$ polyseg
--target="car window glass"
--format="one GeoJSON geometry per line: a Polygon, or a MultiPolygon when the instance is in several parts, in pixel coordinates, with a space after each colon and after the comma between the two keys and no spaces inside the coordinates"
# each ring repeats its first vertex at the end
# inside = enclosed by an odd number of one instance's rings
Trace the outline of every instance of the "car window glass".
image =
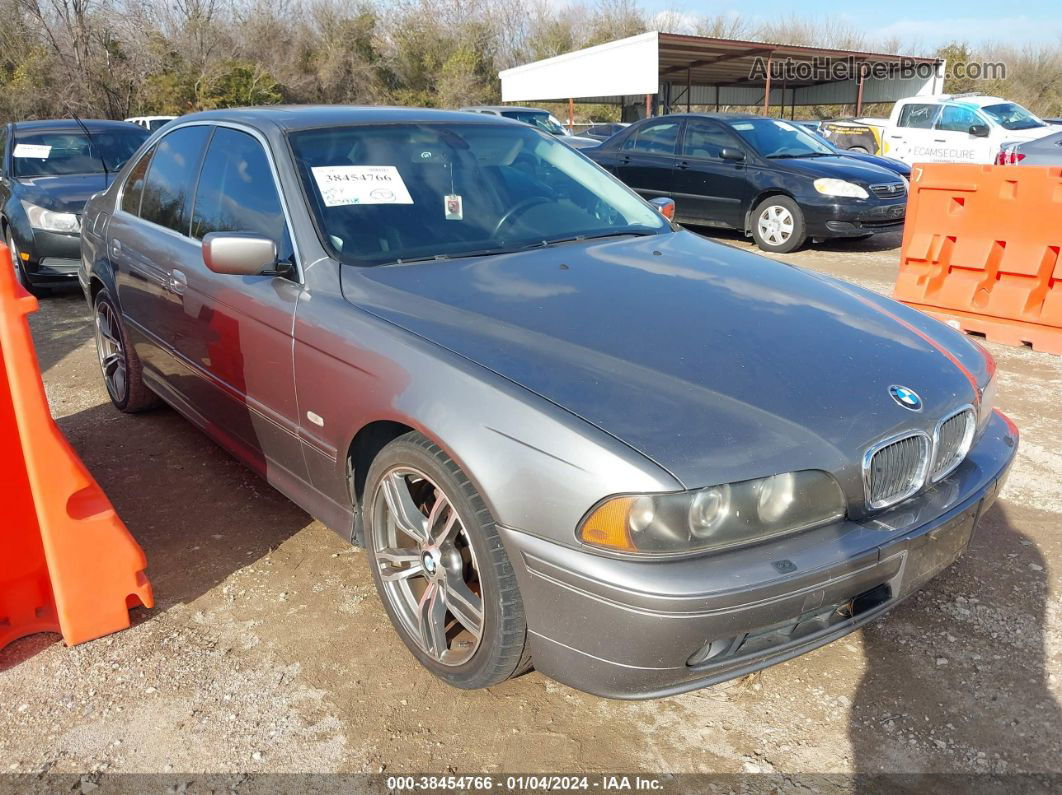
{"type": "Polygon", "coordinates": [[[736,147],[736,143],[724,130],[709,124],[692,122],[687,125],[682,146],[682,153],[685,157],[708,159],[719,159],[722,148],[727,147],[736,147]]]}
{"type": "Polygon", "coordinates": [[[898,121],[898,126],[905,127],[927,129],[931,128],[940,106],[933,104],[909,103],[902,108],[898,121]]]}
{"type": "Polygon", "coordinates": [[[679,122],[673,121],[647,125],[635,131],[624,143],[624,149],[638,152],[658,154],[675,154],[679,122]]]}
{"type": "Polygon", "coordinates": [[[428,258],[517,251],[576,238],[670,233],[671,228],[661,215],[630,191],[562,141],[528,125],[486,121],[469,123],[365,124],[301,130],[288,134],[291,148],[323,241],[337,258],[352,265],[373,265],[428,258]]]}
{"type": "Polygon", "coordinates": [[[126,180],[123,190],[121,202],[121,209],[125,212],[135,215],[139,215],[141,202],[144,186],[145,176],[153,154],[155,150],[153,146],[149,151],[144,154],[134,166],[126,180]]]}
{"type": "Polygon", "coordinates": [[[189,199],[203,148],[211,127],[199,125],[181,128],[162,138],[150,163],[143,192],[140,217],[183,234],[188,233],[190,203],[189,199]]]}
{"type": "Polygon", "coordinates": [[[293,251],[280,198],[269,162],[262,145],[250,134],[227,128],[218,128],[210,142],[196,193],[192,219],[192,236],[199,239],[212,232],[235,232],[252,233],[273,239],[277,245],[279,261],[290,261],[293,251]]]}
{"type": "Polygon", "coordinates": [[[936,126],[940,130],[968,133],[971,126],[982,123],[975,112],[971,109],[957,106],[944,106],[936,126]]]}

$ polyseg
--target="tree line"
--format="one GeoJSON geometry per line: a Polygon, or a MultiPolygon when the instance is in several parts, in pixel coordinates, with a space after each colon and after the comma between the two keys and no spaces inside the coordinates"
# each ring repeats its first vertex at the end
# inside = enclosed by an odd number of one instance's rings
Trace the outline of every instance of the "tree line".
{"type": "MultiPolygon", "coordinates": [[[[946,90],[1000,94],[1045,116],[1062,116],[1062,43],[1012,47],[955,43],[929,50],[912,41],[878,40],[835,17],[810,18],[795,16],[763,23],[735,14],[708,16],[672,12],[648,13],[633,0],[573,0],[568,6],[539,0],[0,0],[0,120],[61,117],[114,118],[153,114],[181,114],[204,109],[276,103],[342,103],[450,107],[499,101],[498,70],[651,29],[762,41],[938,56],[967,61],[1002,61],[1008,68],[1004,80],[946,83],[946,90]]],[[[605,106],[579,106],[584,120],[613,121],[619,109],[605,106]]],[[[835,107],[797,109],[811,117],[836,115],[852,109],[835,107]]]]}

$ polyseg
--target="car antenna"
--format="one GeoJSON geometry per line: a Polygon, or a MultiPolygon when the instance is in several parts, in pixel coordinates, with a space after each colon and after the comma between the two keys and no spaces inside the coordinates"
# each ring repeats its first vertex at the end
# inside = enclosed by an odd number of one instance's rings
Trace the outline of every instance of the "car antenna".
{"type": "MultiPolygon", "coordinates": [[[[75,120],[84,132],[89,140],[91,146],[96,147],[94,139],[88,128],[78,116],[78,115],[71,110],[71,114],[75,120]]],[[[99,154],[105,177],[105,185],[109,183],[109,171],[106,164],[105,158],[101,150],[97,150],[99,154]]]]}

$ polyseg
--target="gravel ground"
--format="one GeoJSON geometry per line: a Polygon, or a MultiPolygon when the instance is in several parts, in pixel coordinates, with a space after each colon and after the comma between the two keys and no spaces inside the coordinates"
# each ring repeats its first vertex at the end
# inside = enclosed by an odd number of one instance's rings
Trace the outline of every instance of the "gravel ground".
{"type": "MultiPolygon", "coordinates": [[[[536,673],[485,691],[450,690],[417,666],[392,630],[374,591],[362,551],[350,548],[167,409],[131,418],[112,410],[97,372],[87,311],[78,293],[46,298],[31,322],[53,413],[148,555],[158,606],[135,610],[132,629],[71,649],[51,634],[25,638],[0,653],[0,762],[7,772],[31,774],[146,772],[419,772],[582,771],[772,773],[1062,772],[1062,543],[1058,531],[1062,510],[1062,358],[989,344],[1000,365],[1000,405],[1022,428],[1022,446],[1008,486],[960,561],[887,617],[836,643],[739,681],[659,701],[631,703],[604,700],[571,690],[536,673]]],[[[895,278],[899,239],[887,236],[867,241],[817,245],[782,259],[887,293],[895,278]]],[[[723,236],[723,242],[747,248],[745,241],[723,236]]]]}

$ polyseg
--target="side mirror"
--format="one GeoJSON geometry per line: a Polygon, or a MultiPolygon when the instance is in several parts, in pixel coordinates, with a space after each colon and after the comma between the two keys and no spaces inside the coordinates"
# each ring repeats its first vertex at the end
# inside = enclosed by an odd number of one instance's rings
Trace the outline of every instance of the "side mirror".
{"type": "Polygon", "coordinates": [[[660,214],[670,221],[674,220],[676,204],[673,199],[666,197],[657,197],[650,200],[650,204],[654,206],[660,214]]]}
{"type": "Polygon", "coordinates": [[[984,124],[974,124],[969,127],[969,134],[975,137],[988,137],[990,133],[988,125],[984,124]]]}
{"type": "Polygon", "coordinates": [[[202,242],[202,256],[206,267],[215,273],[241,276],[256,275],[275,268],[277,263],[277,248],[273,240],[255,234],[228,232],[206,234],[202,242]]]}
{"type": "Polygon", "coordinates": [[[723,147],[720,151],[720,159],[736,162],[740,162],[745,160],[745,153],[739,149],[730,147],[723,147]]]}

